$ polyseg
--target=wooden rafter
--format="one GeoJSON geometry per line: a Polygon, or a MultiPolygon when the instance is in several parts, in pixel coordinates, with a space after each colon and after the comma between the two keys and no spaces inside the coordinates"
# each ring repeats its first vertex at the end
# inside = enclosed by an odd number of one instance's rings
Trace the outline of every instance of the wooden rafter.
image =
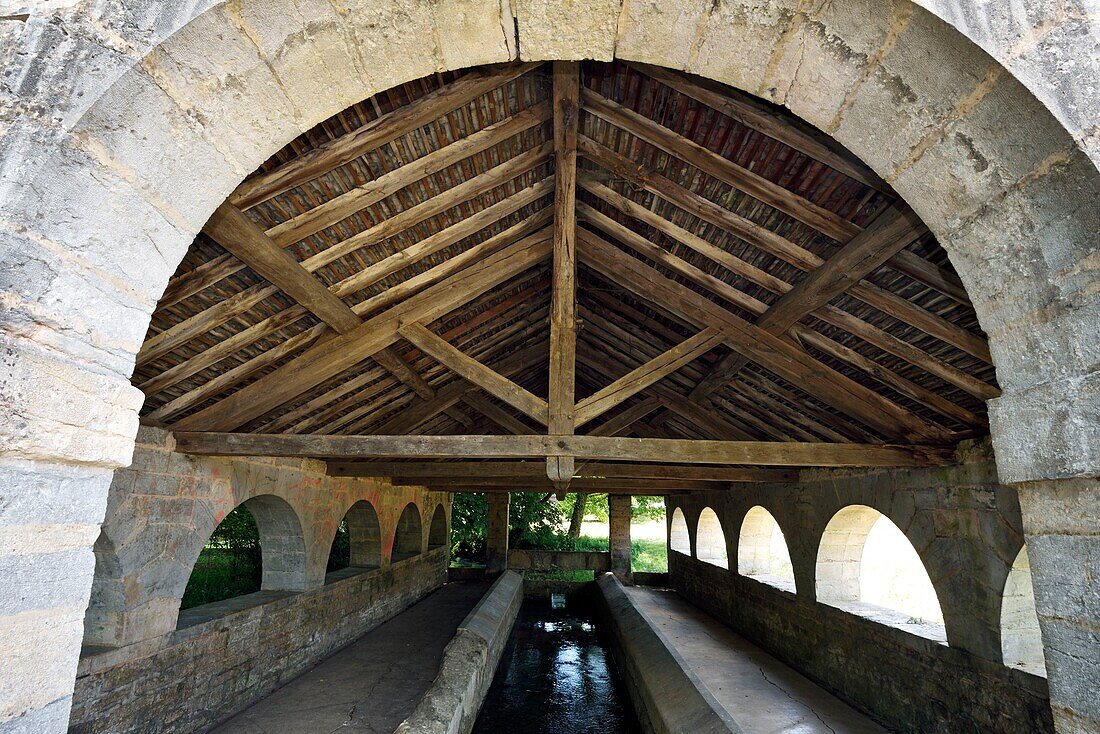
{"type": "Polygon", "coordinates": [[[797,347],[756,327],[687,288],[666,278],[654,269],[629,256],[586,230],[580,230],[578,236],[582,256],[607,277],[631,290],[640,298],[653,300],[700,325],[707,324],[720,330],[728,346],[792,382],[803,384],[822,400],[889,436],[919,441],[950,441],[946,433],[861,385],[819,363],[797,347]]]}
{"type": "MultiPolygon", "coordinates": [[[[359,105],[280,152],[280,164],[249,178],[215,214],[165,293],[137,361],[134,383],[148,393],[144,420],[187,434],[207,430],[302,441],[292,455],[394,458],[447,458],[418,472],[406,461],[384,476],[449,491],[528,489],[664,494],[745,481],[795,481],[794,473],[756,466],[872,466],[937,464],[952,460],[946,446],[987,429],[981,402],[997,395],[989,350],[961,284],[932,236],[883,181],[826,137],[741,94],[678,72],[634,64],[565,63],[502,66],[404,86],[401,91],[359,105]],[[646,91],[655,89],[661,104],[648,105],[646,91]],[[906,451],[880,442],[913,442],[906,451]]],[[[254,453],[284,452],[287,447],[257,442],[254,453]]]]}
{"type": "Polygon", "coordinates": [[[313,347],[270,374],[177,424],[183,428],[233,429],[291,399],[391,345],[398,337],[398,330],[403,321],[435,319],[543,259],[549,254],[549,238],[528,238],[490,256],[382,314],[370,319],[352,331],[313,347]]]}
{"type": "Polygon", "coordinates": [[[576,409],[576,423],[582,425],[593,419],[699,357],[722,342],[722,338],[717,330],[708,328],[645,363],[577,404],[576,409]]]}
{"type": "Polygon", "coordinates": [[[472,72],[447,85],[415,101],[288,162],[271,171],[249,178],[230,195],[229,201],[240,208],[247,209],[280,193],[308,182],[330,170],[364,155],[501,86],[535,68],[533,64],[509,65],[472,72]]]}
{"type": "MultiPolygon", "coordinates": [[[[999,396],[998,389],[859,318],[834,306],[825,305],[819,308],[813,315],[829,324],[846,330],[884,351],[905,360],[983,400],[999,396]]],[[[583,219],[610,233],[642,254],[752,314],[761,315],[769,309],[766,304],[723,280],[689,263],[587,205],[579,204],[578,209],[583,219]]],[[[581,179],[583,187],[636,216],[651,219],[649,212],[603,185],[585,177],[581,179]]],[[[779,279],[761,272],[755,278],[759,285],[784,294],[791,289],[790,285],[779,279]]],[[[810,340],[819,338],[809,328],[800,325],[788,327],[793,335],[810,340]]],[[[666,222],[662,230],[686,240],[699,239],[666,222]]],[[[749,273],[754,269],[750,266],[743,269],[749,273]]]]}
{"type": "Polygon", "coordinates": [[[548,418],[547,402],[458,349],[419,323],[404,325],[398,330],[401,336],[470,382],[478,386],[546,426],[548,418]]]}

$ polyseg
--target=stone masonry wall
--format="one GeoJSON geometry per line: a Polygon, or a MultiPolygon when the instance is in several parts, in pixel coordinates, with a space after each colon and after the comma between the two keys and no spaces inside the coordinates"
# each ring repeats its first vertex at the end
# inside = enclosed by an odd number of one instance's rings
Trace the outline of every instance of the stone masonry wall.
{"type": "Polygon", "coordinates": [[[70,725],[73,732],[188,732],[205,730],[424,596],[445,581],[448,549],[427,544],[431,520],[439,512],[448,520],[450,496],[417,487],[394,487],[384,480],[327,477],[322,463],[310,460],[238,459],[187,456],[174,451],[171,434],[155,429],[141,429],[133,465],[115,472],[108,499],[108,512],[95,547],[95,571],[70,725]],[[181,597],[198,555],[219,522],[242,502],[252,510],[260,532],[264,571],[261,592],[180,612],[181,597]],[[370,538],[357,538],[352,526],[351,546],[368,539],[377,550],[372,568],[351,568],[326,576],[327,559],[338,524],[352,506],[376,519],[370,538]],[[419,536],[401,544],[419,550],[419,555],[391,562],[399,518],[411,505],[419,519],[419,536]]]}
{"type": "Polygon", "coordinates": [[[669,551],[669,582],[679,593],[849,702],[903,732],[995,731],[1004,734],[1054,731],[1045,679],[1002,665],[1000,657],[1000,601],[1009,568],[1024,540],[1016,491],[998,484],[994,467],[987,460],[943,469],[890,470],[876,473],[804,472],[802,484],[748,487],[743,491],[702,493],[671,499],[670,507],[681,507],[687,519],[693,555],[669,551]],[[885,514],[904,532],[922,559],[943,609],[948,645],[815,601],[817,547],[828,522],[841,508],[856,504],[869,506],[885,514]],[[761,505],[775,517],[786,539],[795,573],[796,593],[791,593],[737,573],[737,544],[742,521],[750,507],[761,505]],[[693,558],[699,514],[710,506],[721,519],[729,560],[729,570],[693,558]]]}
{"type": "Polygon", "coordinates": [[[312,590],[296,593],[167,634],[151,655],[123,647],[82,658],[78,672],[70,724],[71,734],[118,734],[162,732],[203,732],[282,685],[317,662],[413,604],[445,581],[446,549],[439,548],[381,569],[373,569],[312,590]]]}

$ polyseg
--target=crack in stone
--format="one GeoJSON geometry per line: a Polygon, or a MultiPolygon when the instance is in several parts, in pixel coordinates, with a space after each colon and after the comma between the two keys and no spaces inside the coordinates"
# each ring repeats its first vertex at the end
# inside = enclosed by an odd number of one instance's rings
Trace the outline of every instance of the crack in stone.
{"type": "Polygon", "coordinates": [[[792,701],[805,705],[808,711],[824,725],[831,733],[836,734],[836,730],[832,727],[810,706],[806,702],[796,698],[788,691],[770,679],[768,677],[761,666],[757,667],[763,679],[782,693],[792,701]]]}

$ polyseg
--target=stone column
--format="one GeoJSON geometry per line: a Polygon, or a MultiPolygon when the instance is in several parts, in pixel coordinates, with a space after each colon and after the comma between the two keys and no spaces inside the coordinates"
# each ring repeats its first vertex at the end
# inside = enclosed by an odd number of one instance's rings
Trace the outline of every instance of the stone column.
{"type": "Polygon", "coordinates": [[[488,508],[487,535],[487,571],[491,574],[501,573],[507,570],[508,560],[508,542],[510,493],[504,492],[487,492],[488,508]]]}
{"type": "Polygon", "coordinates": [[[632,583],[631,560],[631,537],[630,533],[631,513],[631,495],[609,494],[608,498],[609,508],[609,546],[611,558],[611,570],[625,583],[632,583]]]}
{"type": "Polygon", "coordinates": [[[1041,629],[1055,728],[1061,734],[1081,734],[1100,731],[1100,648],[1100,534],[1100,481],[1089,479],[1068,479],[1056,481],[1029,482],[1018,486],[1023,522],[1030,561],[1036,605],[1041,629]]]}

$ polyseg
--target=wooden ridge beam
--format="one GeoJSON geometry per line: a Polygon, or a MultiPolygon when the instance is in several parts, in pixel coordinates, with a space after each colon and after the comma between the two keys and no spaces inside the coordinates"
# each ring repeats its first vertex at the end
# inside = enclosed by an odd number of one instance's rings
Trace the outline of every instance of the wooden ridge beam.
{"type": "Polygon", "coordinates": [[[434,320],[539,262],[549,254],[550,244],[545,240],[518,242],[493,254],[389,310],[370,319],[352,331],[310,348],[288,363],[237,392],[181,421],[180,426],[193,429],[232,430],[296,397],[396,342],[401,324],[409,321],[434,320]]]}
{"type": "Polygon", "coordinates": [[[667,278],[654,269],[621,251],[587,230],[578,232],[579,250],[583,258],[608,278],[632,291],[637,295],[696,323],[720,329],[728,346],[790,382],[800,385],[823,401],[888,436],[921,442],[951,440],[948,432],[929,423],[871,390],[822,364],[794,345],[752,325],[692,290],[667,278]]]}
{"type": "Polygon", "coordinates": [[[859,227],[833,212],[817,205],[708,149],[651,119],[613,101],[586,87],[582,91],[584,109],[611,124],[624,130],[707,174],[741,191],[763,203],[787,214],[835,240],[846,241],[860,231],[859,227]]]}
{"type": "Polygon", "coordinates": [[[470,72],[453,82],[376,119],[357,129],[322,145],[270,171],[259,174],[243,182],[229,197],[230,202],[242,209],[247,209],[283,192],[307,182],[401,137],[519,77],[537,67],[537,62],[496,67],[470,72]]]}
{"type": "Polygon", "coordinates": [[[507,436],[473,435],[435,436],[383,435],[349,436],[220,433],[176,431],[174,435],[178,452],[200,455],[309,457],[327,459],[409,458],[454,458],[515,459],[568,455],[603,461],[610,461],[761,466],[839,466],[862,467],[890,466],[903,467],[949,465],[955,455],[951,448],[915,445],[844,444],[821,443],[688,440],[582,436],[507,436]]]}

